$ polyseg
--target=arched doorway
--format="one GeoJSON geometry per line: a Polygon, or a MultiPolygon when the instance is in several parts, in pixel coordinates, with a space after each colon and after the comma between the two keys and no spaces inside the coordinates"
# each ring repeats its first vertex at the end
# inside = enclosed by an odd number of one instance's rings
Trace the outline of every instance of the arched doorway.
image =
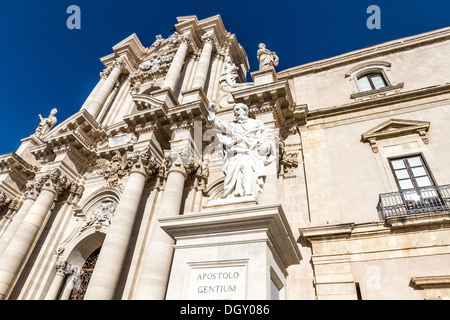
{"type": "Polygon", "coordinates": [[[97,248],[86,260],[82,268],[82,273],[80,278],[74,289],[73,289],[69,300],[83,300],[91,277],[101,249],[101,247],[97,248]]]}

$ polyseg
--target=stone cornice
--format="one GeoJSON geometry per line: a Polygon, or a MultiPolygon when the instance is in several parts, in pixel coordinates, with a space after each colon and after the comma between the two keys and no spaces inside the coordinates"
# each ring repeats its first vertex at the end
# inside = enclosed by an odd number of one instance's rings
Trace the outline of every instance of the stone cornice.
{"type": "Polygon", "coordinates": [[[250,113],[253,115],[262,113],[273,112],[275,118],[280,129],[283,129],[290,124],[294,122],[300,124],[304,122],[306,118],[308,109],[306,105],[295,105],[292,97],[290,88],[287,80],[279,80],[277,81],[250,87],[246,87],[232,92],[232,96],[237,103],[243,103],[250,106],[250,113]]]}
{"type": "Polygon", "coordinates": [[[450,93],[450,83],[446,84],[433,86],[415,90],[407,91],[387,96],[365,101],[355,102],[343,105],[319,109],[308,111],[307,120],[321,119],[327,117],[331,117],[378,107],[393,104],[401,103],[437,95],[448,94],[450,93]]]}
{"type": "Polygon", "coordinates": [[[89,165],[96,157],[95,146],[89,145],[84,141],[74,132],[67,132],[55,137],[49,137],[43,144],[30,148],[30,152],[34,155],[37,160],[44,161],[52,160],[53,156],[56,155],[69,152],[76,157],[78,163],[84,163],[84,165],[89,165]]]}
{"type": "Polygon", "coordinates": [[[78,131],[78,137],[82,140],[84,140],[86,144],[94,144],[98,142],[102,137],[105,133],[105,129],[100,125],[98,123],[86,109],[82,109],[52,129],[52,133],[48,135],[45,141],[50,138],[50,139],[66,132],[78,131]]]}
{"type": "Polygon", "coordinates": [[[34,166],[30,164],[20,156],[13,152],[4,155],[0,155],[0,172],[5,170],[17,172],[25,181],[33,177],[38,169],[34,166]]]}
{"type": "Polygon", "coordinates": [[[175,26],[179,34],[190,34],[196,47],[201,47],[201,36],[206,32],[213,31],[217,41],[216,42],[219,48],[227,48],[231,57],[236,64],[239,65],[239,72],[245,79],[245,73],[250,69],[247,55],[242,46],[238,42],[235,35],[228,32],[226,30],[220,15],[216,15],[199,21],[195,15],[189,16],[177,17],[178,22],[175,26]]]}
{"type": "Polygon", "coordinates": [[[134,67],[140,60],[144,56],[145,52],[145,47],[144,47],[135,33],[134,33],[111,48],[115,52],[100,59],[104,66],[107,67],[111,66],[119,57],[125,57],[124,62],[126,65],[125,69],[129,72],[134,69],[134,67]]]}
{"type": "Polygon", "coordinates": [[[78,112],[57,126],[47,135],[42,144],[37,145],[30,148],[30,152],[34,155],[37,160],[44,162],[53,160],[54,156],[63,153],[70,153],[79,165],[86,166],[91,165],[95,159],[97,144],[101,142],[106,135],[105,128],[99,125],[95,119],[84,109],[78,112]]]}
{"type": "Polygon", "coordinates": [[[301,238],[311,243],[318,242],[326,242],[332,240],[365,238],[369,236],[375,236],[389,235],[411,231],[412,232],[417,232],[417,229],[423,230],[427,229],[444,228],[450,228],[450,212],[446,211],[444,212],[436,212],[407,215],[389,218],[383,221],[364,223],[348,223],[311,226],[299,228],[301,238]]]}
{"type": "Polygon", "coordinates": [[[231,93],[236,102],[244,103],[248,105],[257,104],[261,104],[268,101],[272,101],[276,100],[280,98],[286,98],[291,105],[292,103],[292,98],[288,82],[285,80],[281,80],[269,83],[257,86],[245,87],[235,91],[231,93]]]}
{"type": "Polygon", "coordinates": [[[450,286],[450,275],[444,275],[442,276],[433,276],[415,277],[411,278],[411,282],[415,285],[422,287],[422,288],[427,287],[443,286],[448,287],[450,286]]]}
{"type": "Polygon", "coordinates": [[[277,75],[279,79],[291,78],[305,74],[319,72],[327,69],[334,68],[363,60],[371,59],[376,57],[385,55],[397,51],[407,50],[415,47],[427,45],[431,43],[449,40],[450,38],[450,27],[449,27],[409,37],[399,39],[373,46],[319,61],[306,64],[281,71],[277,75]]]}

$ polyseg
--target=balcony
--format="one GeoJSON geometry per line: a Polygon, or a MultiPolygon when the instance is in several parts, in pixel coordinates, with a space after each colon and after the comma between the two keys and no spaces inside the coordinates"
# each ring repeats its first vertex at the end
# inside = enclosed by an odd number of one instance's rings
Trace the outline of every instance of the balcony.
{"type": "Polygon", "coordinates": [[[384,218],[396,217],[401,216],[430,212],[445,211],[450,210],[450,185],[443,185],[445,186],[431,187],[426,187],[415,189],[401,190],[403,191],[381,194],[380,194],[377,208],[384,218]]]}

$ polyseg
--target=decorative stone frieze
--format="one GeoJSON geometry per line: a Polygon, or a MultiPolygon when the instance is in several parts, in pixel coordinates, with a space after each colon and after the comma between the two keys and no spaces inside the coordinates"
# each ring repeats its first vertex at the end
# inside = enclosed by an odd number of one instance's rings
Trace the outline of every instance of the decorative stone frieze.
{"type": "Polygon", "coordinates": [[[79,232],[82,232],[88,228],[93,226],[97,229],[101,228],[103,224],[109,225],[111,222],[111,220],[114,215],[117,204],[112,201],[104,201],[99,205],[89,217],[82,225],[79,230],[79,232]]]}
{"type": "Polygon", "coordinates": [[[108,186],[118,188],[122,191],[123,187],[121,180],[122,178],[127,175],[133,170],[143,170],[148,177],[150,177],[156,173],[159,167],[155,156],[150,154],[150,148],[145,148],[147,149],[123,153],[123,155],[117,150],[112,151],[112,156],[109,160],[104,158],[98,159],[97,165],[100,175],[103,175],[106,181],[108,186]]]}

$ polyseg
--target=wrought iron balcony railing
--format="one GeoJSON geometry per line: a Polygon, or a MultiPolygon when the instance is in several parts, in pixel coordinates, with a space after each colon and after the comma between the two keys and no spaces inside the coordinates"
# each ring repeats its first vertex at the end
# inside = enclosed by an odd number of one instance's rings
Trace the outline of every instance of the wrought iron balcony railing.
{"type": "Polygon", "coordinates": [[[380,194],[377,208],[385,218],[429,212],[442,211],[450,210],[450,185],[443,185],[445,186],[431,187],[424,187],[416,189],[409,189],[390,193],[380,194]]]}

